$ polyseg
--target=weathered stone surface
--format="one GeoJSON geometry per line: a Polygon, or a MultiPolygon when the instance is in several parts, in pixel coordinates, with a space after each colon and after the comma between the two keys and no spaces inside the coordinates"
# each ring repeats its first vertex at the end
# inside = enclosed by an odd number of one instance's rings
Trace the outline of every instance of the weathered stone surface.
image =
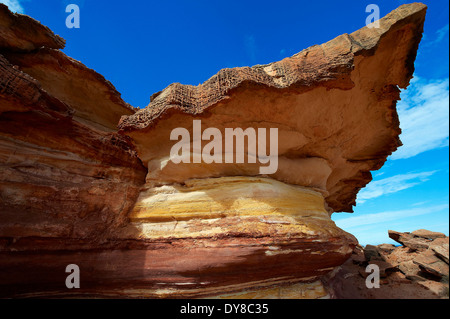
{"type": "Polygon", "coordinates": [[[390,238],[399,243],[403,245],[405,241],[412,239],[414,236],[407,232],[401,232],[390,230],[388,230],[388,232],[389,238],[390,238]]]}
{"type": "Polygon", "coordinates": [[[431,244],[430,242],[430,247],[434,252],[434,253],[448,264],[449,262],[449,238],[447,237],[445,238],[441,238],[435,239],[431,244]]]}
{"type": "MultiPolygon", "coordinates": [[[[426,238],[425,236],[433,237],[433,234],[440,234],[442,233],[437,233],[429,231],[423,230],[419,233],[425,234],[423,236],[419,236],[413,233],[405,232],[400,232],[389,230],[388,233],[390,238],[407,247],[413,250],[424,250],[428,249],[430,244],[431,244],[431,240],[426,238]]],[[[443,234],[445,238],[445,233],[443,234]]],[[[442,235],[437,235],[440,236],[442,235]]]]}
{"type": "Polygon", "coordinates": [[[412,239],[405,240],[403,241],[403,245],[413,250],[424,250],[428,249],[430,243],[431,242],[427,240],[422,238],[410,238],[412,239]]]}
{"type": "MultiPolygon", "coordinates": [[[[154,96],[148,108],[137,112],[121,99],[114,87],[100,75],[59,51],[63,41],[31,18],[11,13],[0,7],[0,295],[27,297],[83,295],[97,297],[202,297],[329,298],[321,279],[348,259],[357,243],[353,236],[335,226],[329,215],[335,211],[351,211],[357,192],[371,180],[370,170],[380,169],[387,157],[400,145],[400,131],[395,106],[401,88],[406,88],[414,70],[413,63],[421,36],[426,8],[422,3],[402,6],[381,20],[379,29],[364,28],[269,65],[223,70],[199,87],[174,84],[154,96]],[[203,127],[216,127],[223,133],[226,128],[279,128],[279,170],[271,175],[258,175],[259,164],[175,164],[169,160],[171,130],[177,127],[187,128],[192,133],[193,119],[201,119],[203,127]],[[83,289],[69,293],[65,286],[65,266],[73,263],[83,268],[83,289]],[[120,118],[120,133],[115,131],[120,118]]],[[[374,259],[385,271],[391,266],[374,259]]]]}
{"type": "MultiPolygon", "coordinates": [[[[423,237],[416,236],[412,233],[403,233],[389,230],[389,237],[403,243],[403,246],[397,247],[390,252],[383,255],[387,262],[398,268],[409,279],[415,281],[427,281],[432,280],[437,281],[441,281],[448,286],[448,237],[442,238],[441,233],[437,233],[426,230],[420,230],[420,233],[424,235],[423,237]],[[423,238],[436,238],[432,240],[423,238]],[[432,234],[440,234],[435,236],[432,234]]],[[[440,290],[441,284],[430,287],[433,292],[440,290]]]]}
{"type": "Polygon", "coordinates": [[[414,259],[414,263],[416,263],[422,270],[440,278],[448,279],[449,273],[449,265],[437,257],[432,250],[428,250],[414,259]]]}
{"type": "Polygon", "coordinates": [[[384,255],[385,259],[392,264],[392,265],[397,266],[401,263],[412,260],[420,253],[416,251],[412,251],[408,248],[403,246],[399,247],[398,247],[388,255],[384,255]]]}
{"type": "Polygon", "coordinates": [[[98,129],[112,132],[117,130],[117,123],[122,115],[132,115],[136,110],[121,99],[120,95],[111,83],[105,80],[103,76],[88,68],[79,62],[67,56],[60,51],[43,47],[32,53],[17,53],[3,52],[4,57],[14,66],[37,81],[43,91],[67,105],[69,105],[73,113],[73,117],[79,122],[98,129]]]}
{"type": "Polygon", "coordinates": [[[407,279],[402,272],[385,272],[385,278],[381,278],[380,283],[380,288],[374,289],[368,289],[366,285],[366,279],[369,274],[365,271],[367,264],[357,263],[353,262],[354,258],[358,258],[363,254],[360,252],[354,252],[349,260],[322,278],[325,285],[331,298],[344,299],[435,299],[440,297],[427,287],[422,286],[418,282],[407,279]]]}

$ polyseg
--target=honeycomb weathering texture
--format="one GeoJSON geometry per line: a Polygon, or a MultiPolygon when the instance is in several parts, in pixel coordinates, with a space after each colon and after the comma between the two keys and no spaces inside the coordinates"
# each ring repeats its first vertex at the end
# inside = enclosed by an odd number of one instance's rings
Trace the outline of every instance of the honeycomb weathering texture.
{"type": "Polygon", "coordinates": [[[149,107],[138,111],[122,100],[119,93],[104,77],[62,53],[65,41],[30,17],[10,12],[0,3],[0,297],[146,297],[165,298],[208,297],[239,298],[330,298],[325,277],[348,259],[358,242],[354,236],[338,228],[329,216],[332,212],[351,211],[357,192],[371,180],[371,170],[379,169],[399,144],[400,129],[395,106],[399,96],[399,88],[406,88],[413,73],[415,56],[422,34],[426,5],[416,3],[402,6],[380,20],[380,28],[365,28],[302,51],[294,56],[271,64],[222,70],[197,88],[176,83],[153,95],[149,107]],[[171,131],[179,126],[193,132],[193,120],[201,120],[202,128],[215,127],[223,133],[226,128],[278,128],[278,171],[269,175],[258,175],[259,164],[186,163],[176,164],[170,161],[171,131]],[[79,264],[82,274],[82,289],[68,290],[65,285],[67,264],[79,264]]]}

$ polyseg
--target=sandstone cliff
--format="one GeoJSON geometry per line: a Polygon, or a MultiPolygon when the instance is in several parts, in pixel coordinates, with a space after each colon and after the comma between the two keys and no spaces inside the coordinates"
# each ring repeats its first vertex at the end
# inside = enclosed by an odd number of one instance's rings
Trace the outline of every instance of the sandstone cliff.
{"type": "Polygon", "coordinates": [[[333,212],[352,211],[357,192],[371,180],[370,170],[379,169],[400,144],[400,128],[395,107],[400,88],[406,88],[413,74],[415,56],[422,34],[426,6],[416,3],[401,6],[380,21],[380,28],[365,28],[302,51],[293,56],[271,64],[223,70],[198,87],[175,84],[153,95],[151,103],[145,109],[137,110],[125,103],[112,85],[100,75],[62,53],[65,41],[31,18],[10,12],[0,3],[0,268],[0,295],[5,296],[42,296],[80,294],[84,296],[161,297],[244,297],[313,298],[330,297],[320,279],[350,258],[357,242],[353,236],[335,226],[330,217],[333,212]],[[170,161],[171,131],[179,126],[185,128],[193,135],[193,120],[201,120],[202,126],[216,128],[224,137],[226,128],[278,128],[278,170],[272,174],[260,175],[256,163],[174,163],[170,161]],[[83,289],[71,291],[65,288],[65,266],[76,263],[83,271],[83,289]]]}

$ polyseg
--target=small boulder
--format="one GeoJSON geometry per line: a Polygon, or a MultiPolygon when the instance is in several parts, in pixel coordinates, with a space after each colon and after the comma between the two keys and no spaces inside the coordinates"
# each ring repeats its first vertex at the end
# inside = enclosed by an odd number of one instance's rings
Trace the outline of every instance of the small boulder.
{"type": "Polygon", "coordinates": [[[385,256],[387,262],[388,262],[397,267],[400,263],[412,260],[418,256],[420,252],[416,251],[413,251],[407,247],[401,246],[400,247],[396,247],[396,249],[390,254],[385,256]]]}
{"type": "Polygon", "coordinates": [[[431,291],[440,297],[447,298],[449,297],[449,286],[443,283],[430,280],[422,280],[424,281],[420,281],[417,283],[431,291]]]}

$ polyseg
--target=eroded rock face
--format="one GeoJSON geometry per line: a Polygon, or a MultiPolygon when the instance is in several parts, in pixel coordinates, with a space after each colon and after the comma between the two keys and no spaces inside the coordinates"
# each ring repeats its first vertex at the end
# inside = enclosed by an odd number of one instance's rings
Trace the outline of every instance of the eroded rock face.
{"type": "MultiPolygon", "coordinates": [[[[101,76],[55,49],[63,47],[64,41],[39,23],[26,16],[10,13],[4,5],[0,4],[0,253],[0,267],[7,267],[8,262],[16,263],[14,251],[70,250],[82,247],[98,248],[115,229],[126,221],[128,212],[133,205],[144,179],[146,170],[142,165],[129,138],[117,134],[113,130],[121,115],[134,113],[134,109],[125,103],[112,85],[101,76]],[[82,83],[90,85],[81,90],[82,83]]],[[[30,255],[22,255],[25,259],[16,264],[17,272],[2,271],[0,282],[2,292],[7,291],[6,283],[18,287],[22,284],[32,284],[20,272],[26,267],[33,267],[34,258],[30,255]]],[[[41,269],[37,269],[33,274],[39,277],[41,269]]]]}
{"type": "Polygon", "coordinates": [[[65,42],[29,17],[13,14],[0,4],[0,199],[0,294],[11,296],[62,296],[77,293],[87,296],[159,297],[243,297],[322,298],[330,296],[320,279],[348,259],[357,243],[353,236],[336,227],[329,216],[336,211],[351,211],[357,192],[371,180],[370,171],[381,167],[387,158],[400,144],[400,131],[395,106],[400,88],[406,88],[414,70],[413,63],[422,32],[426,7],[421,4],[404,5],[381,20],[379,29],[361,29],[272,64],[247,68],[225,69],[198,87],[175,84],[154,95],[149,106],[137,112],[121,99],[114,87],[100,75],[59,51],[65,42]],[[175,163],[170,160],[173,128],[184,127],[193,135],[193,120],[200,120],[204,128],[215,128],[225,136],[226,128],[278,129],[278,171],[261,176],[255,163],[175,163]],[[69,292],[65,287],[65,266],[77,263],[83,270],[83,290],[69,292]]]}

